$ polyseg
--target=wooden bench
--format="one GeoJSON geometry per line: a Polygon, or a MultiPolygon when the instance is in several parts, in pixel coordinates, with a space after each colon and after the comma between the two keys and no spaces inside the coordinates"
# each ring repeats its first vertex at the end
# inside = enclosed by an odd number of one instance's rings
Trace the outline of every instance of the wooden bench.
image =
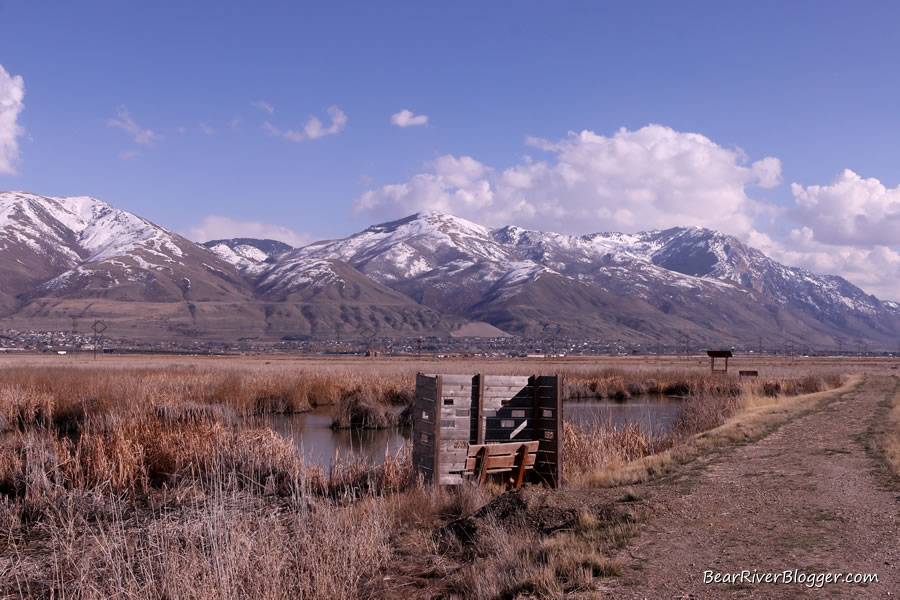
{"type": "Polygon", "coordinates": [[[525,471],[533,468],[536,461],[539,440],[518,442],[479,444],[469,444],[464,468],[450,471],[450,473],[477,477],[481,485],[485,482],[487,475],[504,472],[513,472],[508,482],[510,487],[517,489],[521,487],[524,477],[525,471]]]}

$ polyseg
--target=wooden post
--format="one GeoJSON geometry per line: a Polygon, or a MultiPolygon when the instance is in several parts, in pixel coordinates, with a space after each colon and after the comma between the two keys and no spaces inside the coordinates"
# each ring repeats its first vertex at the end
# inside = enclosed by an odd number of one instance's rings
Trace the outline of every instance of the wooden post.
{"type": "Polygon", "coordinates": [[[563,455],[563,436],[564,432],[563,425],[563,376],[560,374],[555,377],[556,383],[556,412],[556,431],[554,437],[554,442],[556,454],[556,463],[553,475],[552,487],[556,488],[560,486],[562,481],[563,455]]]}
{"type": "Polygon", "coordinates": [[[518,489],[521,487],[526,469],[526,459],[528,454],[528,450],[527,446],[523,444],[519,448],[516,454],[514,466],[514,477],[513,481],[514,489],[518,489]]]}
{"type": "Polygon", "coordinates": [[[539,377],[536,375],[532,375],[530,379],[533,393],[533,401],[532,406],[533,410],[532,417],[533,430],[532,439],[540,441],[543,437],[543,428],[541,418],[541,406],[539,388],[539,377]]]}
{"type": "MultiPolygon", "coordinates": [[[[552,423],[544,425],[541,434],[538,455],[535,467],[535,476],[540,482],[553,488],[559,487],[562,481],[563,417],[562,388],[563,382],[561,374],[556,376],[543,376],[537,378],[537,383],[543,386],[545,393],[540,400],[540,410],[553,410],[552,423]]],[[[542,413],[540,417],[545,418],[542,413]]]]}
{"type": "Polygon", "coordinates": [[[485,443],[485,427],[484,408],[485,386],[484,376],[481,374],[477,374],[477,393],[476,438],[476,444],[480,445],[485,443]]]}
{"type": "Polygon", "coordinates": [[[436,381],[435,402],[434,406],[433,441],[434,460],[433,471],[433,485],[438,488],[441,484],[440,478],[441,476],[440,464],[441,448],[440,440],[441,426],[441,410],[443,395],[442,389],[443,375],[436,375],[436,381]]]}
{"type": "Polygon", "coordinates": [[[482,447],[478,452],[476,456],[475,472],[479,480],[480,486],[485,484],[487,472],[487,447],[482,447]]]}

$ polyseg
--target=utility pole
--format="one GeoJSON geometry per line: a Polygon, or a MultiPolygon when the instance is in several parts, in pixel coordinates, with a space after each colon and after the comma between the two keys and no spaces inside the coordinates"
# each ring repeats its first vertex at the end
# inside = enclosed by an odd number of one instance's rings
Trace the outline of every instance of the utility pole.
{"type": "Polygon", "coordinates": [[[94,331],[94,338],[93,359],[96,360],[98,347],[102,340],[102,334],[107,328],[106,324],[101,320],[96,320],[92,326],[92,330],[94,331]]]}

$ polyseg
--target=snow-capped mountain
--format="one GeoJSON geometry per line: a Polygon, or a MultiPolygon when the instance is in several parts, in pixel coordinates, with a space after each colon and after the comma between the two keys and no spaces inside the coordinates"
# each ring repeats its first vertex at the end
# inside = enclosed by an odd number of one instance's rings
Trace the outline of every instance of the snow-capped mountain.
{"type": "Polygon", "coordinates": [[[0,202],[0,328],[70,331],[72,319],[86,324],[103,317],[120,336],[141,338],[178,336],[232,339],[247,337],[275,338],[332,330],[341,322],[349,331],[373,326],[387,334],[416,335],[430,330],[443,336],[469,322],[465,318],[443,315],[367,277],[340,261],[326,260],[300,266],[276,262],[277,257],[292,248],[273,240],[220,240],[205,248],[131,213],[90,197],[65,198],[47,197],[21,192],[2,192],[0,202]]]}
{"type": "Polygon", "coordinates": [[[701,228],[677,228],[631,234],[599,233],[577,236],[526,230],[512,225],[494,230],[460,218],[431,211],[370,227],[348,238],[317,243],[280,255],[277,269],[328,259],[342,260],[373,279],[439,311],[481,319],[519,334],[534,335],[559,323],[571,334],[651,337],[679,333],[729,342],[764,335],[774,340],[794,337],[825,345],[844,335],[883,340],[895,335],[900,325],[896,304],[878,301],[840,277],[815,275],[802,269],[784,266],[731,236],[701,228]]]}
{"type": "Polygon", "coordinates": [[[266,270],[268,264],[274,263],[277,257],[293,249],[290,245],[280,241],[268,239],[234,238],[235,239],[213,240],[202,243],[203,247],[207,248],[224,260],[234,265],[244,274],[252,277],[258,275],[266,270]]]}
{"type": "Polygon", "coordinates": [[[0,253],[7,253],[24,262],[23,254],[31,263],[45,261],[52,265],[44,274],[55,271],[54,276],[44,280],[30,295],[51,295],[56,297],[81,296],[165,302],[198,299],[225,299],[242,297],[249,291],[231,264],[200,250],[195,244],[142,218],[90,197],[56,198],[13,192],[0,195],[0,253]]]}
{"type": "Polygon", "coordinates": [[[763,336],[770,346],[789,338],[822,347],[857,338],[894,345],[900,330],[899,305],[878,300],[839,277],[818,275],[778,263],[730,236],[701,228],[682,228],[634,233],[596,233],[579,236],[533,231],[511,226],[494,229],[440,212],[426,212],[370,227],[346,238],[319,242],[295,249],[274,240],[232,239],[195,244],[143,218],[89,197],[59,198],[16,192],[0,193],[0,328],[68,329],[69,318],[103,318],[135,335],[277,339],[286,335],[323,335],[341,328],[347,331],[373,329],[381,335],[448,334],[474,321],[480,331],[540,337],[548,334],[650,342],[658,337],[670,340],[682,335],[713,344],[749,343],[763,336]]]}

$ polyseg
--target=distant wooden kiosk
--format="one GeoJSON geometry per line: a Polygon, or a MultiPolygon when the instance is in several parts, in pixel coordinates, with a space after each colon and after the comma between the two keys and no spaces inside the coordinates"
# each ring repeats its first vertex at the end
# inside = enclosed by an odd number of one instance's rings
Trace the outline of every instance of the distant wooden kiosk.
{"type": "Polygon", "coordinates": [[[509,474],[507,481],[510,487],[518,488],[525,480],[554,487],[560,486],[562,469],[562,378],[557,376],[425,375],[417,374],[413,426],[413,463],[416,473],[422,476],[425,482],[434,485],[456,485],[471,477],[484,482],[488,475],[502,473],[509,474]]]}
{"type": "Polygon", "coordinates": [[[728,359],[734,356],[730,350],[710,350],[706,352],[710,358],[711,370],[712,373],[727,373],[728,367],[728,359]],[[720,360],[717,364],[717,359],[724,359],[724,361],[720,360]],[[721,365],[721,367],[717,369],[717,365],[721,365]]]}

